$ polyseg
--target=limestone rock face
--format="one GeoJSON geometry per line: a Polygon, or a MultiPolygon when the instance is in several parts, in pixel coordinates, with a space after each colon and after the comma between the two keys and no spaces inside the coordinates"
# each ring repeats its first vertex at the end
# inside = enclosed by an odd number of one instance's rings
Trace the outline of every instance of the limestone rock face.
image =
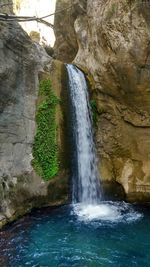
{"type": "Polygon", "coordinates": [[[31,165],[32,155],[32,147],[34,139],[36,127],[35,122],[36,100],[37,100],[39,80],[38,79],[38,74],[42,72],[49,72],[51,65],[51,59],[46,53],[44,49],[38,45],[33,43],[28,36],[16,22],[0,22],[0,226],[5,223],[14,219],[18,216],[28,211],[33,207],[38,207],[44,205],[60,203],[66,201],[67,193],[67,176],[62,174],[60,176],[49,182],[44,182],[40,177],[35,174],[31,165]]]}
{"type": "Polygon", "coordinates": [[[56,12],[58,11],[55,17],[54,24],[55,25],[54,30],[56,38],[56,41],[54,47],[55,52],[55,56],[56,58],[65,62],[72,62],[78,50],[78,47],[76,34],[74,28],[74,22],[79,14],[82,16],[85,12],[86,1],[84,0],[80,1],[76,0],[60,0],[56,2],[56,12]],[[59,11],[63,10],[60,13],[59,11]]]}
{"type": "MultiPolygon", "coordinates": [[[[75,36],[78,44],[78,51],[73,62],[82,68],[92,75],[92,97],[96,100],[97,109],[96,143],[99,161],[99,166],[102,180],[107,182],[115,181],[123,186],[125,192],[128,200],[145,200],[150,201],[150,21],[149,16],[150,8],[149,1],[141,1],[107,0],[103,1],[95,0],[89,0],[85,1],[76,1],[76,13],[77,11],[77,4],[80,8],[81,3],[84,3],[84,11],[81,15],[80,12],[75,16],[71,31],[75,30],[71,45],[73,45],[75,36]]],[[[62,44],[66,43],[65,37],[69,30],[68,26],[64,24],[66,18],[61,17],[61,23],[64,27],[64,34],[61,41],[62,44]]],[[[66,61],[67,50],[61,55],[61,59],[66,61]]],[[[66,1],[61,0],[62,8],[66,1]]],[[[72,56],[68,54],[68,60],[72,56]]]]}

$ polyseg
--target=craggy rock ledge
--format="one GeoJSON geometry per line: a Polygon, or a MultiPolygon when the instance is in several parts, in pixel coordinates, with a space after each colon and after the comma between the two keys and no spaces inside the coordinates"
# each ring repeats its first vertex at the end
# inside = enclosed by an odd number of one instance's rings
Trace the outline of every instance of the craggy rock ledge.
{"type": "MultiPolygon", "coordinates": [[[[112,192],[112,197],[116,194],[114,191],[114,183],[121,185],[126,197],[127,201],[150,202],[150,56],[150,21],[149,17],[150,7],[149,5],[142,4],[142,1],[136,0],[119,1],[111,0],[100,1],[96,0],[77,0],[71,2],[73,6],[65,15],[60,13],[56,16],[55,23],[61,27],[61,32],[56,30],[56,40],[55,53],[58,59],[69,62],[72,60],[78,66],[85,71],[92,77],[91,84],[92,85],[91,96],[96,103],[97,111],[97,122],[95,130],[96,134],[96,142],[101,178],[107,189],[112,192]],[[73,52],[67,48],[74,46],[73,52]],[[69,17],[71,17],[71,24],[68,26],[69,17]]],[[[57,0],[58,8],[62,8],[70,4],[70,0],[57,0]]]]}

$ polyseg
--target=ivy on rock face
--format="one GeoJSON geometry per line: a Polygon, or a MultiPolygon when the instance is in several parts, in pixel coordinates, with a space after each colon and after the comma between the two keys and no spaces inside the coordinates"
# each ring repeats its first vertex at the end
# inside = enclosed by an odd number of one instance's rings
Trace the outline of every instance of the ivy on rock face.
{"type": "Polygon", "coordinates": [[[56,107],[60,101],[59,100],[54,94],[52,89],[51,82],[48,78],[47,80],[43,80],[40,82],[39,93],[39,102],[40,102],[37,106],[37,112],[36,116],[37,130],[34,142],[33,149],[33,166],[37,172],[43,179],[48,180],[55,176],[58,172],[59,168],[58,157],[57,138],[56,133],[57,135],[56,114],[56,107]]]}

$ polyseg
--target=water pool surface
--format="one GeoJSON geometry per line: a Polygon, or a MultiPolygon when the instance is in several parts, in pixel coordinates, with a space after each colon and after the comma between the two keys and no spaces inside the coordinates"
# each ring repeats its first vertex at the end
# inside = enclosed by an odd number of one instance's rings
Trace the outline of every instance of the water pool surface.
{"type": "Polygon", "coordinates": [[[150,213],[148,207],[143,207],[133,206],[123,203],[111,203],[105,203],[100,207],[97,206],[92,209],[92,207],[68,206],[64,206],[53,209],[47,208],[35,211],[7,227],[0,233],[0,267],[22,267],[26,266],[35,267],[108,267],[150,267],[150,213]]]}

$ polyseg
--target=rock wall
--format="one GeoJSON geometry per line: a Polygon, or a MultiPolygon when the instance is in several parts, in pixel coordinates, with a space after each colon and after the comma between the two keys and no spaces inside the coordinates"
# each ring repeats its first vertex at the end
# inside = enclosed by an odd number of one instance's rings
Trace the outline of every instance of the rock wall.
{"type": "MultiPolygon", "coordinates": [[[[92,77],[92,98],[96,100],[97,110],[96,142],[101,178],[107,184],[121,184],[126,194],[127,199],[133,201],[150,201],[150,40],[150,21],[149,16],[150,8],[149,1],[131,0],[124,1],[108,0],[88,0],[86,1],[75,1],[71,10],[67,12],[68,18],[74,11],[76,15],[70,25],[66,24],[66,16],[56,16],[56,26],[60,24],[63,25],[63,35],[56,31],[56,56],[62,60],[69,61],[74,57],[73,62],[89,73],[92,77]],[[67,48],[75,43],[75,39],[78,44],[78,49],[76,56],[67,48]],[[70,34],[69,41],[66,46],[66,37],[70,34]],[[82,3],[84,6],[84,12],[80,13],[82,3]],[[61,54],[61,46],[65,50],[61,54]]],[[[62,8],[71,2],[68,0],[57,1],[62,8]]]]}
{"type": "MultiPolygon", "coordinates": [[[[57,64],[48,56],[43,48],[36,44],[34,44],[28,36],[16,22],[0,22],[0,56],[1,60],[0,67],[0,227],[7,222],[14,219],[28,211],[33,207],[38,207],[50,204],[52,205],[66,202],[68,195],[68,189],[67,174],[61,165],[61,171],[58,176],[48,182],[43,181],[34,171],[31,164],[32,156],[32,149],[36,128],[35,118],[37,95],[38,97],[39,78],[39,74],[49,75],[49,77],[57,80],[57,84],[55,83],[57,87],[56,94],[60,95],[62,88],[62,77],[61,79],[62,64],[57,62],[57,64]]],[[[63,134],[59,134],[58,139],[60,145],[62,142],[63,134]]],[[[58,117],[58,124],[62,124],[63,118],[58,117]]]]}
{"type": "Polygon", "coordinates": [[[54,21],[54,30],[56,38],[56,41],[54,45],[55,57],[60,60],[67,63],[72,61],[76,55],[76,54],[78,50],[78,45],[75,31],[74,26],[74,22],[79,14],[82,16],[85,12],[86,1],[84,0],[80,1],[80,2],[76,0],[58,0],[60,1],[56,1],[56,12],[58,12],[56,15],[54,21]],[[60,13],[59,11],[63,10],[60,13]]]}

